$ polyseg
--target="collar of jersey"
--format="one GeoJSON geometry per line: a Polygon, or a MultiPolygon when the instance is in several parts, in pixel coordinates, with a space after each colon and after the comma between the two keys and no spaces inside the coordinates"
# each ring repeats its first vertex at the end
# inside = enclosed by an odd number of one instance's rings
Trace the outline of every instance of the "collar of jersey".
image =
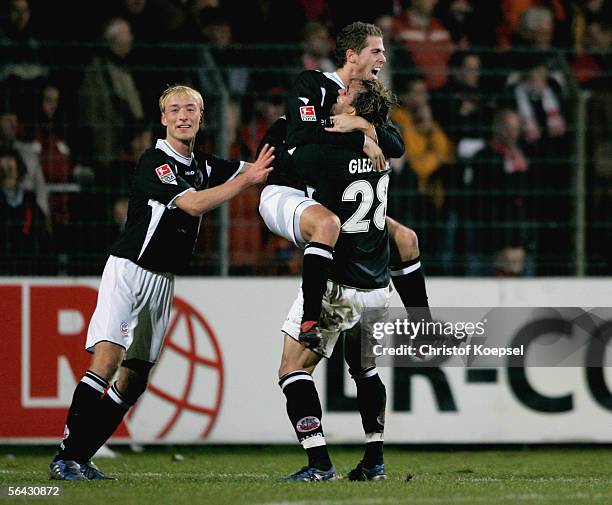
{"type": "Polygon", "coordinates": [[[168,142],[164,139],[158,139],[156,143],[155,148],[161,150],[169,156],[173,157],[177,161],[185,165],[190,166],[193,158],[194,157],[193,152],[190,158],[185,157],[172,148],[168,142]]]}
{"type": "Polygon", "coordinates": [[[340,86],[341,89],[345,89],[346,87],[344,83],[337,73],[338,72],[332,72],[334,73],[328,72],[324,72],[324,74],[327,78],[331,80],[340,86]]]}

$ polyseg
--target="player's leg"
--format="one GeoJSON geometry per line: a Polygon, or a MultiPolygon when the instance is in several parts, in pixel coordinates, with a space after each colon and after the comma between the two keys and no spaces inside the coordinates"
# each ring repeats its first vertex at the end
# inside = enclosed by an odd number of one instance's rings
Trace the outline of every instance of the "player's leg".
{"type": "Polygon", "coordinates": [[[109,386],[109,382],[114,376],[125,354],[124,348],[117,344],[107,341],[100,341],[93,348],[94,353],[90,367],[76,386],[68,413],[64,433],[64,438],[60,445],[60,449],[54,458],[49,469],[51,478],[62,480],[83,480],[80,464],[87,462],[90,457],[88,447],[92,440],[96,435],[96,425],[97,419],[103,407],[103,397],[109,396],[104,394],[109,386]]]}
{"type": "Polygon", "coordinates": [[[304,297],[304,308],[302,320],[304,327],[302,338],[305,342],[310,341],[308,345],[316,346],[320,338],[319,328],[315,324],[319,320],[321,309],[321,302],[333,259],[333,250],[340,232],[340,222],[338,217],[313,199],[306,197],[302,191],[284,186],[271,185],[265,187],[260,196],[259,212],[269,230],[305,249],[302,271],[302,289],[304,297]]]}
{"type": "Polygon", "coordinates": [[[287,414],[294,429],[299,442],[307,453],[308,461],[307,466],[301,470],[287,477],[286,480],[302,480],[307,481],[336,479],[336,475],[326,445],[322,424],[322,408],[315,384],[311,374],[321,357],[305,347],[290,336],[284,334],[284,344],[281,363],[279,370],[279,384],[286,399],[287,414]]]}
{"type": "Polygon", "coordinates": [[[390,271],[393,284],[406,308],[410,309],[409,316],[416,320],[423,319],[427,321],[431,319],[425,281],[420,260],[420,254],[417,235],[414,231],[387,216],[386,220],[389,232],[391,255],[390,271]]]}
{"type": "Polygon", "coordinates": [[[349,373],[356,384],[358,406],[365,437],[364,455],[360,463],[349,474],[349,480],[382,480],[386,478],[384,466],[383,448],[384,436],[384,426],[386,402],[386,388],[379,375],[373,359],[368,359],[362,355],[361,338],[361,323],[344,333],[344,357],[349,367],[349,373]]]}
{"type": "Polygon", "coordinates": [[[146,389],[150,372],[153,363],[136,359],[132,359],[124,362],[119,369],[119,376],[99,402],[99,406],[92,424],[92,435],[86,441],[77,460],[80,464],[91,464],[90,460],[101,446],[105,443],[117,429],[127,412],[136,402],[146,389]]]}
{"type": "Polygon", "coordinates": [[[341,223],[338,217],[322,205],[318,204],[310,206],[303,211],[299,219],[299,227],[301,235],[306,243],[303,260],[302,271],[302,289],[304,301],[300,340],[308,345],[317,345],[320,340],[320,332],[318,327],[322,304],[322,300],[330,273],[333,259],[333,249],[339,237],[341,223]]]}

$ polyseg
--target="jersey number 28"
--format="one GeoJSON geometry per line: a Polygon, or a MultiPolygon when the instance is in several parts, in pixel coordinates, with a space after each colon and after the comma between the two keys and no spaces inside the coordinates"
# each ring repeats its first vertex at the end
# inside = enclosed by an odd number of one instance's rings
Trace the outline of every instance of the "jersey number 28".
{"type": "Polygon", "coordinates": [[[357,233],[368,232],[370,225],[370,219],[364,219],[368,214],[374,203],[374,193],[379,202],[374,212],[372,220],[378,229],[383,230],[385,225],[387,202],[387,195],[390,175],[386,174],[378,180],[375,193],[371,183],[366,180],[358,180],[351,183],[344,191],[342,197],[342,202],[357,202],[357,195],[361,195],[361,200],[357,209],[342,225],[342,231],[346,233],[357,233]]]}

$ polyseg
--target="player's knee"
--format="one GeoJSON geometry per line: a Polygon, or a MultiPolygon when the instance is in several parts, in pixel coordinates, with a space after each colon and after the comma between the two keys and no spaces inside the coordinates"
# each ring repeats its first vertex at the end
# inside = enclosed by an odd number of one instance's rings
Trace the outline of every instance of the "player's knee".
{"type": "Polygon", "coordinates": [[[152,364],[139,361],[140,360],[134,360],[129,362],[125,362],[121,369],[119,378],[117,381],[117,387],[123,396],[132,406],[147,389],[149,373],[152,364]]]}
{"type": "Polygon", "coordinates": [[[119,346],[108,342],[99,342],[94,349],[94,354],[89,369],[109,382],[114,377],[123,359],[124,353],[123,349],[119,346]]]}
{"type": "Polygon", "coordinates": [[[335,245],[339,236],[340,232],[341,224],[340,219],[334,214],[328,214],[319,221],[317,225],[317,230],[320,236],[325,238],[328,245],[335,245]]]}
{"type": "Polygon", "coordinates": [[[404,261],[416,258],[420,255],[418,237],[416,233],[411,229],[402,225],[398,225],[393,236],[395,242],[400,253],[401,257],[404,261]]]}

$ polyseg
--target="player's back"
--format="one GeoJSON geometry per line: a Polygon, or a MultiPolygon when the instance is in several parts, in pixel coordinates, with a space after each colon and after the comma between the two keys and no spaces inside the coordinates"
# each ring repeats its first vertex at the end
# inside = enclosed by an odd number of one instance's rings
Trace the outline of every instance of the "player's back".
{"type": "Polygon", "coordinates": [[[309,187],[314,189],[313,197],[338,216],[342,224],[341,233],[334,252],[334,264],[331,278],[339,283],[363,289],[373,289],[387,286],[389,282],[388,264],[389,260],[388,231],[386,225],[387,192],[389,181],[389,168],[383,172],[374,171],[371,160],[360,153],[343,147],[328,145],[313,145],[299,147],[294,154],[294,162],[309,187]]]}

